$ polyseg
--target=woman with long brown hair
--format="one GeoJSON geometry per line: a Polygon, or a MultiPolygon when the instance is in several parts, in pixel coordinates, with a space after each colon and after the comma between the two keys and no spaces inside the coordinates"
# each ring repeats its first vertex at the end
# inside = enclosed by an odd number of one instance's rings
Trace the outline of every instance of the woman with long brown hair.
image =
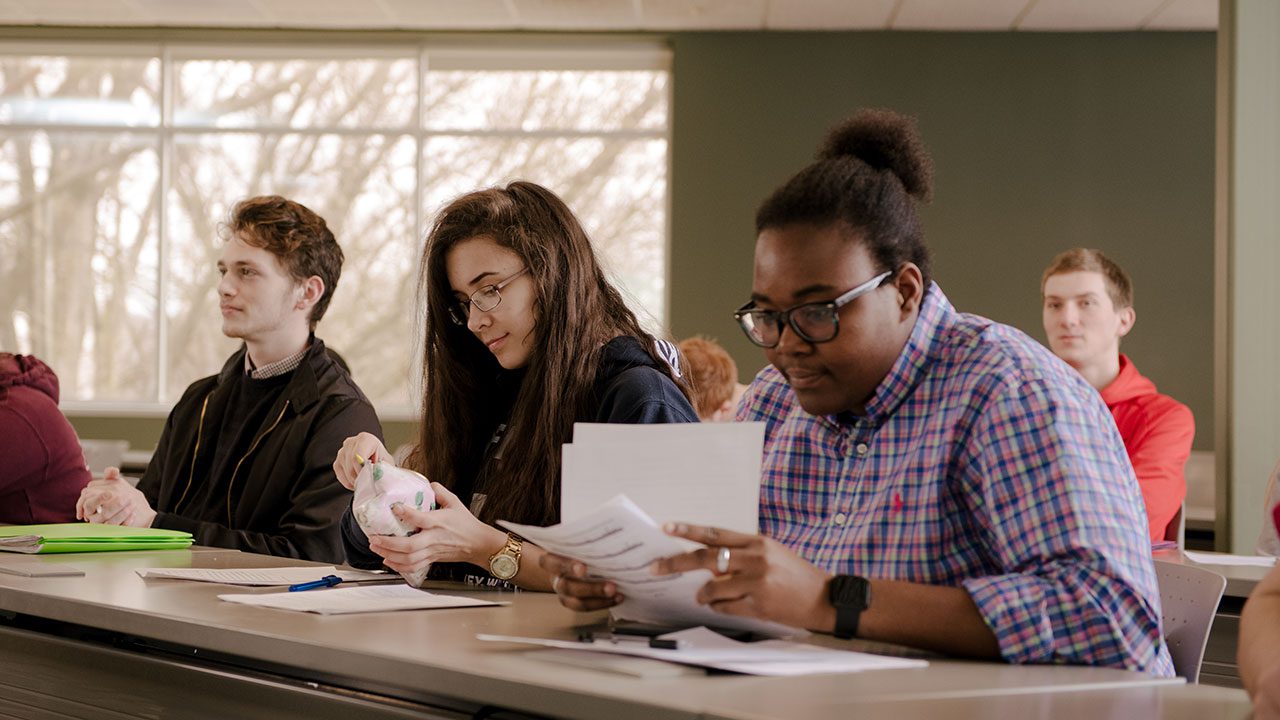
{"type": "MultiPolygon", "coordinates": [[[[384,565],[405,573],[432,564],[465,563],[487,571],[480,579],[492,577],[532,589],[551,589],[550,577],[538,567],[539,550],[493,526],[498,519],[546,525],[558,522],[561,445],[570,441],[574,422],[646,423],[697,422],[673,346],[648,334],[605,277],[579,220],[556,194],[532,182],[517,182],[474,192],[456,198],[439,215],[430,232],[420,266],[426,309],[425,321],[423,414],[418,441],[406,464],[432,480],[440,507],[427,513],[401,508],[399,518],[421,529],[411,537],[366,537],[348,510],[342,526],[348,561],[355,565],[384,565]]],[[[340,482],[352,488],[361,457],[389,461],[390,455],[372,435],[348,438],[333,465],[340,482]]],[[[475,575],[475,567],[437,565],[431,575],[475,575]]]]}

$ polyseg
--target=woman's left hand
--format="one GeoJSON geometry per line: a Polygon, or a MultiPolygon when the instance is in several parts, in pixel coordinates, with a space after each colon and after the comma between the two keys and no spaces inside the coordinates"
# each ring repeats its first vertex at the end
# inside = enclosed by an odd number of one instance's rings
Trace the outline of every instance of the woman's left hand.
{"type": "Polygon", "coordinates": [[[420,511],[402,506],[394,508],[394,512],[401,521],[418,528],[419,532],[408,537],[370,536],[370,549],[383,558],[387,566],[401,573],[409,573],[439,562],[468,562],[487,569],[489,557],[500,550],[506,542],[507,534],[478,520],[461,501],[458,497],[438,483],[432,482],[438,506],[436,510],[420,511]]]}

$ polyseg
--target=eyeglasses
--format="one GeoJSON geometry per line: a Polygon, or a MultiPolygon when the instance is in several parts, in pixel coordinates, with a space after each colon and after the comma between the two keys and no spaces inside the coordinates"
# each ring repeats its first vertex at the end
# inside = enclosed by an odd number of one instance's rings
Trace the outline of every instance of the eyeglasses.
{"type": "Polygon", "coordinates": [[[855,287],[830,301],[801,304],[784,311],[773,311],[754,308],[750,302],[735,312],[734,317],[750,341],[761,347],[772,348],[779,344],[783,326],[788,325],[798,337],[810,343],[824,343],[835,338],[839,330],[838,310],[853,300],[878,288],[893,275],[893,271],[886,271],[855,287]]]}
{"type": "Polygon", "coordinates": [[[500,291],[529,270],[527,266],[498,283],[484,286],[472,293],[466,301],[456,301],[448,307],[449,316],[454,323],[460,325],[466,325],[469,318],[470,308],[473,304],[479,311],[486,312],[491,311],[499,305],[502,299],[500,291]]]}

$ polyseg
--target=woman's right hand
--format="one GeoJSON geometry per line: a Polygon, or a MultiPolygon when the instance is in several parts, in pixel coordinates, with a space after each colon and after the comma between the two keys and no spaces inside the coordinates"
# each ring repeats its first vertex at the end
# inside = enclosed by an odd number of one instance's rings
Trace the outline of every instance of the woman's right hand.
{"type": "Polygon", "coordinates": [[[347,438],[340,449],[333,464],[333,468],[339,482],[349,490],[354,490],[355,479],[359,472],[362,464],[357,456],[367,462],[377,462],[390,459],[390,454],[377,437],[370,433],[363,432],[355,436],[347,438]]]}

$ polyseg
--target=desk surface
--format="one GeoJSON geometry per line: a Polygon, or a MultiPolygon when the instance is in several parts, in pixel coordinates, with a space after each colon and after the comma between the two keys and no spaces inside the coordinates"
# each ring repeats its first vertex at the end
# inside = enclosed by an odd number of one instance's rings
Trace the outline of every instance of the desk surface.
{"type": "MultiPolygon", "coordinates": [[[[30,557],[31,562],[72,565],[85,571],[85,577],[35,578],[0,575],[0,609],[250,660],[343,685],[410,700],[437,697],[557,716],[621,720],[632,717],[817,718],[906,703],[922,716],[968,709],[976,716],[995,713],[994,703],[1011,711],[1060,702],[1076,708],[1093,698],[1095,709],[1133,702],[1159,708],[1166,698],[1207,703],[1235,718],[1247,714],[1248,704],[1242,693],[1220,697],[1199,694],[1212,691],[1118,670],[1080,667],[1017,666],[942,660],[922,669],[784,678],[725,675],[638,679],[600,671],[573,669],[529,658],[529,647],[477,642],[478,632],[572,638],[574,626],[601,619],[601,614],[576,614],[562,608],[552,594],[466,590],[458,586],[435,586],[430,589],[510,601],[508,606],[325,617],[239,605],[218,600],[215,595],[235,590],[216,584],[139,578],[134,570],[145,567],[263,567],[300,564],[289,560],[229,551],[200,549],[30,557]]],[[[849,647],[827,636],[814,636],[814,643],[849,647]]]]}
{"type": "Polygon", "coordinates": [[[1223,596],[1240,600],[1247,599],[1259,581],[1263,579],[1272,569],[1271,567],[1224,565],[1191,561],[1181,550],[1165,550],[1154,552],[1153,557],[1158,560],[1204,568],[1224,576],[1228,580],[1223,596]]]}

